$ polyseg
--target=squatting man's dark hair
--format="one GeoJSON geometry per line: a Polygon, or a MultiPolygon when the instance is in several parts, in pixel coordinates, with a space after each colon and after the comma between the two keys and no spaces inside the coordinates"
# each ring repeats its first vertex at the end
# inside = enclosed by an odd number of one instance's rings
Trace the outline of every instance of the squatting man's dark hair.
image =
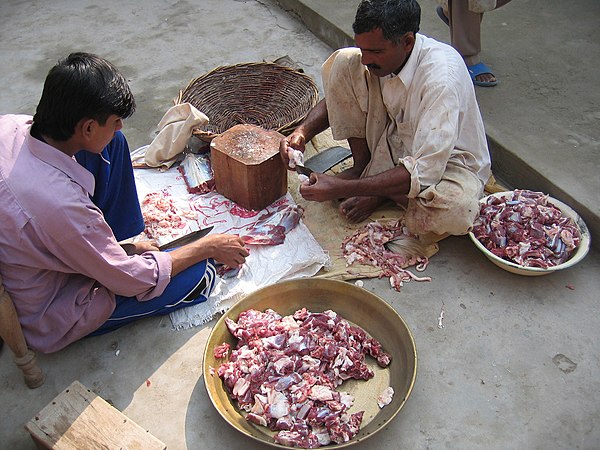
{"type": "Polygon", "coordinates": [[[419,4],[414,0],[364,0],[359,4],[353,25],[353,30],[356,35],[371,31],[377,28],[382,30],[384,38],[398,45],[402,36],[409,32],[416,34],[419,30],[421,11],[419,4]]]}

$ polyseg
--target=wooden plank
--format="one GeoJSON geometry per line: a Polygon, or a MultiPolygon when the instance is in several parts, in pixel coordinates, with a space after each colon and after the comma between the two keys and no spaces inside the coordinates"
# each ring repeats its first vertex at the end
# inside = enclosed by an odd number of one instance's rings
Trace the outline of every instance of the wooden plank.
{"type": "Polygon", "coordinates": [[[165,450],[166,445],[77,381],[75,381],[27,423],[26,428],[36,443],[41,448],[45,448],[65,450],[92,449],[165,450]]]}

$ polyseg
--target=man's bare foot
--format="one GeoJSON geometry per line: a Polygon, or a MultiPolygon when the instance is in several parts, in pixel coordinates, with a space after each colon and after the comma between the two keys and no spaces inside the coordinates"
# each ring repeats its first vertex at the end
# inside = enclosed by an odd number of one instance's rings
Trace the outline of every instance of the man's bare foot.
{"type": "Polygon", "coordinates": [[[475,85],[480,86],[488,87],[497,85],[498,82],[491,69],[486,65],[482,61],[478,63],[473,65],[467,65],[467,68],[472,80],[475,85]]]}
{"type": "Polygon", "coordinates": [[[486,83],[492,83],[497,81],[496,77],[493,74],[489,73],[482,73],[484,74],[477,75],[475,78],[476,81],[486,83]]]}
{"type": "Polygon", "coordinates": [[[385,202],[384,197],[364,196],[352,197],[342,201],[339,207],[340,214],[346,218],[350,223],[358,223],[368,218],[379,206],[385,202]]]}

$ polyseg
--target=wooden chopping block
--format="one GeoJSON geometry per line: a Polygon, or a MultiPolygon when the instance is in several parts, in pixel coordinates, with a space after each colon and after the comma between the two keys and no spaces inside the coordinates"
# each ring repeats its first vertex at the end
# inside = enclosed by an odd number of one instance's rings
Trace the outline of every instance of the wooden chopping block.
{"type": "Polygon", "coordinates": [[[74,382],[30,420],[25,427],[39,449],[72,450],[91,449],[166,450],[166,445],[77,381],[74,382]]]}
{"type": "Polygon", "coordinates": [[[241,124],[236,125],[213,139],[211,143],[211,163],[213,171],[216,191],[246,209],[251,210],[260,210],[266,207],[287,193],[287,170],[279,154],[279,143],[284,136],[280,133],[275,131],[269,131],[254,125],[241,124]]]}

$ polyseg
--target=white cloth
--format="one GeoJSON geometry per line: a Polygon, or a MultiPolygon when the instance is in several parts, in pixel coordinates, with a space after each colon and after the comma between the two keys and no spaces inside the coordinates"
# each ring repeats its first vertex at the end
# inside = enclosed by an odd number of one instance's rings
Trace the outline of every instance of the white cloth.
{"type": "Polygon", "coordinates": [[[452,47],[417,33],[414,47],[408,60],[398,75],[381,79],[371,74],[361,62],[361,51],[356,48],[341,49],[333,53],[323,65],[323,80],[333,138],[339,140],[351,137],[366,138],[372,157],[364,175],[377,174],[403,163],[411,175],[411,187],[407,197],[414,198],[425,189],[438,183],[442,179],[448,163],[467,168],[476,175],[483,185],[489,180],[491,164],[484,127],[472,82],[461,57],[452,47]]]}
{"type": "Polygon", "coordinates": [[[158,125],[159,132],[147,149],[145,153],[145,163],[151,167],[160,167],[169,168],[175,161],[177,156],[182,153],[190,138],[194,128],[198,128],[208,123],[209,120],[206,115],[202,113],[192,105],[188,103],[183,103],[171,107],[165,114],[158,125]]]}
{"type": "MultiPolygon", "coordinates": [[[[323,267],[331,264],[330,257],[321,247],[304,223],[300,221],[298,225],[287,234],[284,243],[277,245],[254,245],[250,247],[250,254],[241,270],[235,277],[219,279],[215,289],[206,302],[177,310],[169,315],[175,329],[183,329],[204,324],[212,319],[218,314],[225,312],[236,302],[255,290],[280,281],[313,276],[323,267]]],[[[186,212],[187,226],[179,231],[183,235],[192,230],[212,225],[214,228],[213,233],[240,233],[243,229],[266,213],[269,208],[250,214],[223,196],[214,192],[206,194],[189,194],[185,183],[177,168],[173,167],[165,171],[150,169],[135,169],[136,186],[141,203],[148,193],[161,192],[172,196],[178,208],[186,212]],[[192,219],[192,213],[196,214],[196,220],[192,219]]],[[[280,200],[294,206],[296,204],[289,193],[280,200]]],[[[139,148],[134,154],[144,150],[139,148]]]]}

